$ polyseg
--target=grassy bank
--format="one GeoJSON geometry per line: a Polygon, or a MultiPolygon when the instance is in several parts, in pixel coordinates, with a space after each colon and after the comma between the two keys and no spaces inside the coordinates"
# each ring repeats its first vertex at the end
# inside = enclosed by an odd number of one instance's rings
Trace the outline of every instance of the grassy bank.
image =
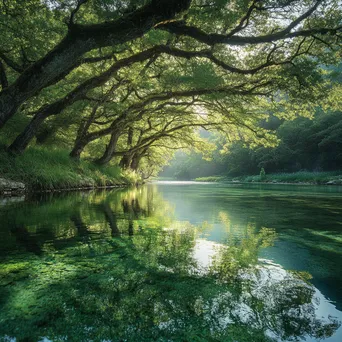
{"type": "Polygon", "coordinates": [[[299,171],[301,172],[289,173],[279,173],[266,175],[262,177],[260,175],[252,176],[240,177],[240,180],[246,182],[262,182],[293,183],[300,183],[323,184],[342,184],[342,171],[326,172],[315,172],[299,171]]]}
{"type": "Polygon", "coordinates": [[[292,183],[319,184],[342,185],[342,171],[322,172],[316,172],[301,171],[293,173],[283,173],[267,174],[263,176],[257,175],[249,176],[231,177],[219,176],[215,176],[196,178],[195,181],[218,182],[245,182],[250,183],[254,182],[267,183],[292,183]]]}
{"type": "Polygon", "coordinates": [[[208,176],[206,177],[199,177],[194,179],[195,181],[206,182],[219,182],[232,180],[224,176],[208,176]]]}
{"type": "Polygon", "coordinates": [[[138,182],[138,176],[133,173],[124,172],[116,166],[99,166],[95,165],[89,161],[74,161],[68,155],[68,151],[60,149],[50,149],[35,147],[31,147],[24,154],[15,158],[9,155],[4,151],[0,151],[0,177],[7,179],[24,183],[29,190],[42,190],[65,189],[85,187],[98,187],[103,186],[133,184],[138,182]]]}

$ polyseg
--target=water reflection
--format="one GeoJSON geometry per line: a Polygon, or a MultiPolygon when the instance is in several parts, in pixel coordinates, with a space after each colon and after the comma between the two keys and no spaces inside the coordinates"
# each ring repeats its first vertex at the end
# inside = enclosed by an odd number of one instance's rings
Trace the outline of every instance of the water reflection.
{"type": "Polygon", "coordinates": [[[156,187],[149,186],[127,191],[119,190],[108,192],[79,193],[33,198],[23,203],[17,203],[0,208],[0,256],[1,260],[0,279],[0,340],[37,341],[47,338],[54,341],[269,341],[309,339],[317,340],[334,336],[340,325],[339,319],[329,315],[334,311],[321,308],[328,303],[312,284],[309,272],[290,271],[267,259],[259,258],[263,250],[269,250],[279,238],[279,234],[274,227],[258,225],[251,220],[242,227],[235,222],[231,213],[220,208],[212,223],[205,220],[194,223],[177,219],[174,202],[165,200],[156,187]],[[208,240],[208,234],[213,234],[218,223],[225,234],[219,243],[208,240]]]}

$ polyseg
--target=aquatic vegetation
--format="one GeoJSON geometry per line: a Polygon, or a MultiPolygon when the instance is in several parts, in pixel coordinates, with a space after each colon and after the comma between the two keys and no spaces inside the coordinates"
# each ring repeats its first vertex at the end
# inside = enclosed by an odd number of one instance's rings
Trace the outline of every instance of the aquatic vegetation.
{"type": "Polygon", "coordinates": [[[259,252],[261,248],[272,246],[277,235],[274,229],[262,227],[259,232],[255,232],[255,227],[248,225],[245,236],[239,239],[238,239],[232,235],[229,236],[227,243],[220,247],[217,254],[213,257],[213,263],[211,267],[211,272],[219,277],[221,281],[231,282],[235,281],[238,276],[243,272],[249,271],[250,268],[258,264],[259,252]]]}
{"type": "Polygon", "coordinates": [[[153,185],[137,189],[54,196],[46,196],[41,207],[34,201],[15,204],[16,208],[0,209],[0,220],[6,224],[0,228],[3,239],[0,246],[1,269],[0,296],[0,341],[12,338],[37,341],[46,338],[52,341],[74,340],[113,341],[183,341],[259,341],[272,342],[310,337],[318,340],[332,336],[341,324],[337,318],[318,315],[319,301],[309,273],[295,270],[290,271],[260,256],[280,239],[278,231],[249,222],[241,227],[227,211],[219,211],[217,217],[226,236],[222,242],[210,244],[202,238],[215,230],[216,223],[193,223],[177,220],[174,206],[163,198],[153,185]],[[199,259],[201,248],[211,249],[212,257],[206,266],[199,259]],[[18,217],[12,216],[14,209],[18,217]]]}

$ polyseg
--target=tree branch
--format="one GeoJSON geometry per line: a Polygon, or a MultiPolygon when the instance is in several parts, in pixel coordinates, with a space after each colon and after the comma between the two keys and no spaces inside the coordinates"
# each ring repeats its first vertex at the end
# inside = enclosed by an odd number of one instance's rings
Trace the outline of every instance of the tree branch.
{"type": "Polygon", "coordinates": [[[238,25],[227,34],[227,37],[231,37],[232,36],[236,33],[242,30],[248,26],[249,20],[252,13],[255,8],[256,10],[256,3],[260,0],[253,0],[252,4],[250,6],[247,11],[247,13],[243,16],[238,25]]]}
{"type": "Polygon", "coordinates": [[[73,25],[74,25],[74,18],[77,13],[82,5],[86,3],[89,0],[78,0],[75,9],[71,11],[70,18],[68,24],[69,27],[73,25]]]}
{"type": "Polygon", "coordinates": [[[201,30],[193,26],[187,26],[178,22],[171,22],[173,23],[164,24],[157,27],[178,35],[184,35],[189,36],[201,42],[211,46],[218,44],[225,44],[229,45],[242,46],[250,44],[255,44],[268,43],[289,38],[302,37],[307,37],[320,34],[322,35],[335,34],[342,29],[342,26],[338,26],[334,28],[316,28],[286,33],[286,30],[261,36],[234,36],[230,37],[226,35],[213,33],[212,34],[208,34],[201,30]]]}
{"type": "Polygon", "coordinates": [[[19,73],[22,73],[24,70],[24,68],[19,64],[14,61],[8,57],[7,57],[5,53],[0,51],[0,58],[11,68],[15,71],[19,73]]]}
{"type": "Polygon", "coordinates": [[[8,82],[5,68],[1,60],[0,61],[0,81],[2,89],[6,88],[7,86],[8,88],[8,82]]]}
{"type": "Polygon", "coordinates": [[[70,26],[67,34],[54,49],[50,50],[46,55],[26,69],[18,78],[15,83],[8,87],[0,93],[0,129],[13,116],[22,103],[36,95],[44,88],[57,82],[67,75],[70,71],[74,69],[79,59],[87,52],[97,48],[116,45],[125,43],[141,37],[155,25],[166,20],[173,19],[177,14],[186,10],[190,7],[191,0],[152,0],[152,1],[134,11],[115,20],[98,24],[84,25],[74,24],[70,26]]]}
{"type": "Polygon", "coordinates": [[[322,0],[318,0],[313,7],[308,10],[292,22],[285,28],[277,32],[273,32],[265,35],[257,36],[236,36],[233,31],[227,34],[207,33],[194,26],[187,26],[183,21],[175,21],[166,23],[162,23],[156,26],[156,28],[166,30],[177,35],[183,35],[191,37],[201,42],[211,46],[216,44],[239,45],[241,46],[249,44],[255,44],[268,43],[289,38],[302,37],[307,37],[315,35],[322,35],[335,34],[342,29],[342,26],[338,26],[334,28],[321,27],[321,28],[304,29],[292,32],[291,31],[313,13],[322,2],[322,0]]]}

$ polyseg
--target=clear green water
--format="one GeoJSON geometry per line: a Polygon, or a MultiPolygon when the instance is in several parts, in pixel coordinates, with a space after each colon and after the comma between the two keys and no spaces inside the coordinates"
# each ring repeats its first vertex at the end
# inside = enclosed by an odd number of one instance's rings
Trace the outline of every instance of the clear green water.
{"type": "Polygon", "coordinates": [[[335,187],[300,187],[267,185],[242,186],[161,182],[136,189],[85,193],[66,193],[51,195],[37,195],[22,201],[0,201],[0,341],[298,341],[342,341],[342,189],[335,187]]]}

